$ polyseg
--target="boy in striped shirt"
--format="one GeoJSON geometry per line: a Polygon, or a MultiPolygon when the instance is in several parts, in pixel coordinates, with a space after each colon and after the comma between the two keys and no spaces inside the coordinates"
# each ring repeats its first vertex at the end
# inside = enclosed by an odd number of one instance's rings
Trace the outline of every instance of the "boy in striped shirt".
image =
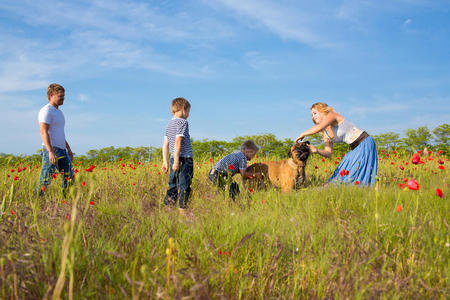
{"type": "Polygon", "coordinates": [[[227,183],[230,184],[229,189],[229,195],[234,201],[236,196],[240,193],[238,184],[231,179],[234,175],[240,173],[244,180],[253,176],[260,177],[259,173],[255,174],[251,172],[246,171],[248,161],[252,160],[258,151],[258,146],[251,140],[246,140],[241,146],[241,150],[230,154],[224,157],[212,167],[209,173],[209,180],[219,187],[224,189],[226,187],[227,183]],[[230,180],[228,180],[229,176],[230,180]]]}
{"type": "Polygon", "coordinates": [[[186,99],[180,97],[173,100],[171,104],[171,110],[173,117],[169,122],[166,128],[163,145],[163,170],[166,174],[169,169],[169,150],[171,155],[170,162],[170,170],[169,185],[164,202],[166,204],[178,204],[180,212],[184,213],[184,209],[186,208],[191,191],[191,185],[193,174],[193,155],[189,132],[189,126],[187,120],[190,111],[191,105],[186,99]]]}

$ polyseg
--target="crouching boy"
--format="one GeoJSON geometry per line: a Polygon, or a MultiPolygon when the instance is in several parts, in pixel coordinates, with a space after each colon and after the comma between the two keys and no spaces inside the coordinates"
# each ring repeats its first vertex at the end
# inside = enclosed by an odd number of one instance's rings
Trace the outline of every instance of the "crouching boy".
{"type": "Polygon", "coordinates": [[[240,193],[239,186],[232,178],[235,174],[240,173],[243,179],[251,178],[253,176],[259,176],[261,175],[246,171],[248,161],[252,160],[258,151],[259,150],[256,144],[251,140],[246,140],[241,146],[241,150],[230,154],[224,157],[212,167],[209,173],[209,180],[218,187],[223,189],[228,188],[229,190],[229,195],[234,201],[236,196],[240,193]]]}

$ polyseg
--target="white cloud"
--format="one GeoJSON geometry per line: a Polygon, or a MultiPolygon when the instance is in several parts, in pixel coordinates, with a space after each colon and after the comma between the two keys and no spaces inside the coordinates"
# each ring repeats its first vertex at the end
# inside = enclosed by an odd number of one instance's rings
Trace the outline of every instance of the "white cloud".
{"type": "Polygon", "coordinates": [[[78,101],[83,102],[87,102],[91,99],[90,98],[88,95],[81,93],[83,94],[79,94],[77,98],[78,101]]]}
{"type": "Polygon", "coordinates": [[[219,0],[223,5],[235,11],[239,14],[248,17],[257,22],[284,39],[291,40],[295,40],[308,45],[318,47],[330,47],[334,45],[332,41],[320,33],[314,25],[318,25],[318,18],[325,16],[310,10],[305,9],[310,5],[305,5],[299,8],[294,5],[288,5],[284,6],[278,2],[263,0],[249,0],[245,1],[233,0],[219,0]]]}
{"type": "Polygon", "coordinates": [[[412,23],[412,19],[409,18],[405,20],[403,25],[406,26],[410,25],[412,23]]]}
{"type": "Polygon", "coordinates": [[[200,77],[211,76],[214,70],[210,61],[195,52],[189,53],[188,48],[196,49],[208,47],[208,43],[233,36],[231,27],[217,21],[214,17],[192,15],[182,12],[175,12],[175,16],[161,11],[147,4],[113,0],[109,1],[77,2],[65,1],[57,2],[46,0],[26,1],[1,1],[0,9],[21,22],[28,24],[28,30],[5,28],[0,30],[0,91],[23,91],[44,88],[54,78],[66,73],[77,74],[76,69],[83,69],[84,73],[97,69],[134,68],[181,77],[200,77]],[[34,35],[33,30],[40,33],[34,35]],[[45,34],[40,34],[41,28],[45,34]]]}

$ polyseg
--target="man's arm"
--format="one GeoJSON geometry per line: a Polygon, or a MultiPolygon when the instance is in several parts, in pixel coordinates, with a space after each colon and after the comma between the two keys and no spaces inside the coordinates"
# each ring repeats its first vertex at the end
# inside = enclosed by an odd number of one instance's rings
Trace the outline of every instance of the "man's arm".
{"type": "Polygon", "coordinates": [[[177,136],[175,140],[174,151],[174,158],[173,156],[174,161],[173,168],[172,166],[173,171],[178,171],[179,169],[179,159],[181,151],[181,145],[184,138],[183,136],[177,136]]]}
{"type": "Polygon", "coordinates": [[[163,172],[167,173],[168,172],[169,160],[169,144],[167,136],[165,136],[164,139],[162,149],[163,160],[163,164],[162,168],[163,172]]]}
{"type": "Polygon", "coordinates": [[[73,161],[73,153],[70,147],[70,146],[66,140],[65,142],[67,151],[71,161],[73,161]]]}
{"type": "Polygon", "coordinates": [[[52,148],[50,137],[48,133],[49,128],[49,124],[48,124],[41,122],[39,123],[40,129],[40,134],[43,142],[49,153],[49,159],[52,164],[56,164],[56,156],[53,147],[52,148]]]}

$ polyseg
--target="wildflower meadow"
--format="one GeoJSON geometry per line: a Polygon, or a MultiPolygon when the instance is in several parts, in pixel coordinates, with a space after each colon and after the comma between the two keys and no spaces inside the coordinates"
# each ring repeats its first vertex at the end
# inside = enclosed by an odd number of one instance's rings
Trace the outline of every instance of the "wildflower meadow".
{"type": "MultiPolygon", "coordinates": [[[[78,159],[74,161],[75,177],[66,197],[61,194],[61,175],[55,176],[41,198],[36,191],[41,165],[21,159],[0,166],[0,299],[272,299],[329,298],[446,299],[449,294],[450,222],[448,156],[441,152],[415,152],[379,150],[379,169],[376,187],[323,185],[343,156],[336,153],[330,160],[314,155],[310,157],[306,170],[308,182],[290,194],[274,189],[253,191],[241,186],[242,193],[234,202],[210,184],[207,178],[208,171],[219,158],[206,156],[196,159],[189,216],[180,214],[176,208],[166,207],[161,203],[167,188],[167,174],[161,171],[161,158],[143,162],[118,158],[112,161],[94,163],[78,159]]],[[[256,162],[269,159],[257,158],[256,162]]]]}

